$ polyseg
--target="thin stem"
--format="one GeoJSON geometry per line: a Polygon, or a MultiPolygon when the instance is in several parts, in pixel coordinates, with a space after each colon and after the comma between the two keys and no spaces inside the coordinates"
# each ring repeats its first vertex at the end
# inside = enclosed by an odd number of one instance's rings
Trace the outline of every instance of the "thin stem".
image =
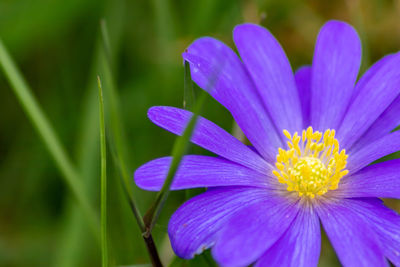
{"type": "Polygon", "coordinates": [[[115,80],[113,76],[111,64],[111,59],[109,36],[105,20],[101,20],[101,35],[103,42],[103,50],[105,59],[103,63],[104,77],[107,85],[105,88],[109,99],[111,139],[109,139],[111,146],[111,151],[121,175],[122,179],[122,183],[135,218],[142,232],[144,231],[145,227],[142,217],[133,197],[132,187],[130,183],[131,179],[126,167],[125,160],[124,146],[126,146],[126,143],[123,128],[120,119],[121,118],[120,114],[118,96],[116,90],[115,80]]]}
{"type": "Polygon", "coordinates": [[[118,94],[117,96],[115,81],[112,71],[112,65],[109,36],[107,28],[106,21],[102,19],[101,24],[101,29],[104,55],[105,59],[103,63],[104,73],[104,77],[107,83],[106,90],[108,97],[111,117],[110,118],[111,139],[109,139],[111,146],[111,150],[114,160],[120,172],[122,186],[133,214],[143,235],[147,250],[151,259],[153,266],[158,267],[162,266],[156,247],[151,234],[146,234],[146,227],[143,218],[133,197],[132,187],[130,183],[131,177],[126,167],[124,148],[127,142],[126,142],[122,123],[120,120],[118,94]]]}
{"type": "Polygon", "coordinates": [[[159,257],[158,252],[155,245],[154,241],[151,234],[147,236],[143,235],[144,240],[146,244],[146,246],[150,254],[151,262],[152,260],[152,265],[155,267],[161,267],[163,266],[159,257]]]}
{"type": "Polygon", "coordinates": [[[108,253],[107,230],[107,193],[106,154],[106,139],[105,130],[104,111],[104,107],[103,94],[100,77],[97,77],[98,82],[99,96],[99,118],[100,128],[99,126],[100,134],[101,161],[101,233],[102,267],[108,267],[109,260],[108,259],[108,253]]]}
{"type": "MultiPolygon", "coordinates": [[[[150,258],[154,267],[162,267],[162,264],[158,254],[158,252],[154,242],[151,234],[147,235],[146,232],[146,228],[143,221],[142,217],[139,217],[141,221],[143,224],[143,229],[141,224],[139,224],[140,229],[142,233],[142,236],[146,245],[150,258]]],[[[127,192],[126,187],[122,186],[123,190],[123,191],[126,195],[128,202],[133,213],[134,214],[138,214],[140,213],[135,213],[135,209],[137,209],[137,208],[132,201],[130,201],[129,193],[127,192]]]]}
{"type": "Polygon", "coordinates": [[[14,92],[25,112],[42,139],[45,145],[63,176],[71,191],[74,196],[83,210],[96,237],[99,241],[99,227],[96,215],[87,198],[83,189],[84,187],[79,175],[69,158],[66,151],[62,145],[44,113],[40,107],[31,90],[20,73],[11,57],[7,51],[1,40],[0,41],[0,65],[14,92]]]}

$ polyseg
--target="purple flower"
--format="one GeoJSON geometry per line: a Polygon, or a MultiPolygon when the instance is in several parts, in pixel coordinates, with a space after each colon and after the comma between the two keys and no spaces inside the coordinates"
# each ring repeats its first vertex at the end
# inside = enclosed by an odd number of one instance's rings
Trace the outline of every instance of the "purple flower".
{"type": "MultiPolygon", "coordinates": [[[[178,256],[188,259],[212,246],[212,255],[221,266],[244,266],[253,263],[257,266],[317,266],[320,252],[321,235],[320,222],[325,230],[343,266],[387,266],[388,260],[400,267],[400,216],[383,205],[379,198],[400,198],[400,160],[396,159],[373,165],[369,163],[400,149],[400,132],[391,132],[400,122],[400,53],[389,55],[378,61],[356,82],[361,59],[361,45],[358,35],[350,25],[337,21],[330,21],[323,26],[318,36],[312,65],[300,68],[294,75],[285,53],[278,42],[265,28],[250,24],[239,25],[234,29],[233,38],[242,60],[227,46],[214,38],[200,38],[190,45],[183,56],[191,65],[192,78],[203,90],[217,68],[222,68],[210,94],[228,109],[254,148],[250,148],[210,121],[200,117],[191,141],[219,156],[215,157],[195,155],[185,156],[172,184],[172,190],[200,187],[207,187],[208,191],[187,201],[172,216],[168,229],[172,247],[178,256]]],[[[161,188],[171,161],[169,156],[148,162],[135,172],[135,183],[143,189],[156,191],[161,188]]],[[[147,115],[156,124],[175,134],[181,135],[192,113],[173,107],[152,107],[147,115]]]]}

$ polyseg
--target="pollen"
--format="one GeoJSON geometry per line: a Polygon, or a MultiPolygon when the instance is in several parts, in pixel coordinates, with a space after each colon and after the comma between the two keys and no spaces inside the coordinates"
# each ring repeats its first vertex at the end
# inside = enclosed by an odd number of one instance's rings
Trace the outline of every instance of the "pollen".
{"type": "Polygon", "coordinates": [[[307,197],[312,199],[322,195],[331,190],[337,189],[341,178],[347,174],[346,166],[348,156],[344,149],[340,150],[339,143],[335,136],[335,130],[328,129],[323,134],[319,131],[315,131],[310,127],[303,131],[300,137],[296,131],[293,136],[285,129],[283,132],[287,139],[288,150],[285,150],[279,147],[276,164],[276,169],[272,172],[277,178],[279,182],[286,185],[289,192],[297,192],[299,197],[307,197]]]}

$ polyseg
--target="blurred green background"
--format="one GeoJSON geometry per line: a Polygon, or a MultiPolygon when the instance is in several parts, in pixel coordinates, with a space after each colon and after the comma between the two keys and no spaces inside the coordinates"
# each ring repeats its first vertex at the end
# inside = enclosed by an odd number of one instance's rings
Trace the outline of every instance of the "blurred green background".
{"type": "MultiPolygon", "coordinates": [[[[183,67],[180,55],[195,38],[206,35],[217,37],[233,47],[231,33],[234,25],[243,22],[261,22],[277,37],[286,51],[294,69],[311,62],[315,38],[321,25],[328,19],[342,19],[354,25],[362,39],[364,53],[362,71],[379,58],[400,48],[400,0],[301,1],[297,0],[273,1],[203,0],[199,1],[173,0],[71,0],[65,1],[43,0],[0,0],[0,37],[17,63],[76,167],[85,185],[84,192],[100,214],[100,155],[98,121],[97,74],[104,75],[105,56],[101,37],[100,20],[105,19],[109,32],[111,64],[119,100],[120,119],[123,123],[126,140],[125,149],[129,176],[140,165],[154,158],[170,154],[175,137],[150,123],[146,116],[147,108],[156,105],[169,105],[181,107],[183,102],[183,67]]],[[[0,266],[97,266],[101,264],[100,247],[91,232],[80,208],[77,204],[50,154],[21,107],[2,72],[0,82],[0,266]]],[[[113,264],[120,266],[150,263],[137,225],[131,212],[122,188],[120,174],[109,151],[108,160],[108,226],[113,264]]],[[[154,231],[157,247],[164,263],[168,264],[173,257],[166,234],[169,215],[185,200],[185,192],[172,192],[154,231]]],[[[229,113],[211,99],[203,110],[203,115],[231,132],[233,123],[229,113]]],[[[156,194],[135,188],[131,179],[135,199],[143,214],[156,194]]],[[[338,266],[338,260],[324,237],[320,266],[338,266]]],[[[211,265],[209,256],[201,256],[190,262],[179,261],[183,265],[204,266],[211,265]]],[[[105,94],[106,113],[109,114],[110,101],[105,94]]],[[[207,153],[201,149],[192,147],[192,153],[207,153]]],[[[389,205],[399,210],[398,203],[388,201],[389,205]]]]}

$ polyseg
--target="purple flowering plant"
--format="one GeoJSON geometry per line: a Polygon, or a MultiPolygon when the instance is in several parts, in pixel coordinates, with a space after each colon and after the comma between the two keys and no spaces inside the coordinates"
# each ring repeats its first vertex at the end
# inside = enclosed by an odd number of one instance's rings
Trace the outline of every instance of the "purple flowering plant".
{"type": "MultiPolygon", "coordinates": [[[[400,158],[370,165],[381,157],[400,150],[400,132],[393,131],[400,123],[400,53],[385,56],[371,67],[357,80],[361,59],[361,43],[356,31],[348,24],[338,21],[329,21],[321,29],[316,42],[312,65],[302,67],[293,74],[289,61],[277,40],[263,27],[251,23],[235,26],[233,37],[240,57],[230,48],[218,40],[208,37],[195,40],[183,54],[183,59],[190,63],[192,80],[204,90],[215,72],[219,74],[209,93],[230,112],[252,146],[247,146],[230,134],[205,118],[198,119],[191,141],[218,156],[185,155],[171,185],[172,190],[207,187],[207,191],[187,201],[171,217],[168,228],[172,248],[179,257],[189,259],[209,248],[215,260],[222,266],[245,266],[253,263],[257,266],[317,266],[320,254],[321,238],[321,223],[343,266],[388,266],[388,261],[400,267],[400,215],[386,207],[379,198],[400,198],[400,158]]],[[[134,173],[135,182],[141,189],[157,191],[162,187],[171,163],[171,157],[163,157],[146,163],[134,173]]],[[[147,115],[157,125],[180,136],[193,114],[188,111],[173,107],[151,107],[147,115]]]]}

